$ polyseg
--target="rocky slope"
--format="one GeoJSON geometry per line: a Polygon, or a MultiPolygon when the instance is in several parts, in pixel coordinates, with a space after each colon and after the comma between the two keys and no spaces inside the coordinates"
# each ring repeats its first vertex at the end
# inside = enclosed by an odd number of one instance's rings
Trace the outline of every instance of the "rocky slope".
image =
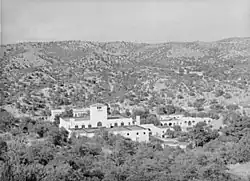
{"type": "Polygon", "coordinates": [[[18,114],[47,115],[50,108],[64,106],[86,106],[94,102],[101,101],[111,103],[114,108],[118,107],[124,109],[142,105],[151,109],[160,105],[173,104],[182,107],[187,110],[191,110],[197,100],[204,99],[202,109],[210,109],[213,100],[224,106],[232,104],[246,105],[250,103],[250,38],[231,38],[213,42],[173,42],[158,44],[154,44],[123,42],[107,42],[109,43],[74,41],[23,43],[1,46],[1,106],[18,114]]]}

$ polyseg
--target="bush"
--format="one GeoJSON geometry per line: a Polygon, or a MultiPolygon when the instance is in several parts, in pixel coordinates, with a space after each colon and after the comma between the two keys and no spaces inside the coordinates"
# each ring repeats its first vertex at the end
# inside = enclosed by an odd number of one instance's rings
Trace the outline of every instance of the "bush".
{"type": "Polygon", "coordinates": [[[216,97],[222,96],[224,93],[224,91],[222,90],[216,90],[214,93],[216,97]]]}
{"type": "Polygon", "coordinates": [[[226,93],[222,96],[226,99],[228,99],[232,98],[231,94],[227,93],[226,93]]]}

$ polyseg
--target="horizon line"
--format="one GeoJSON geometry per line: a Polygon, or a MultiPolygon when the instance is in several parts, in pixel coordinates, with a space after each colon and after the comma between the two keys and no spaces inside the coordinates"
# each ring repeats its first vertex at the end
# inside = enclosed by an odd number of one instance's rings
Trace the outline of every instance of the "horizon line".
{"type": "Polygon", "coordinates": [[[234,37],[229,37],[216,40],[210,41],[203,41],[199,40],[189,41],[172,41],[158,42],[152,43],[154,42],[145,42],[136,40],[134,41],[115,40],[109,41],[104,41],[80,40],[75,39],[61,40],[41,40],[29,41],[31,40],[18,41],[14,43],[5,43],[5,44],[1,42],[1,46],[12,45],[28,43],[47,43],[64,42],[80,42],[97,43],[113,43],[117,42],[122,43],[122,42],[127,43],[147,44],[153,45],[158,44],[175,43],[192,43],[196,42],[211,43],[225,40],[236,39],[250,39],[250,36],[232,36],[234,37]]]}

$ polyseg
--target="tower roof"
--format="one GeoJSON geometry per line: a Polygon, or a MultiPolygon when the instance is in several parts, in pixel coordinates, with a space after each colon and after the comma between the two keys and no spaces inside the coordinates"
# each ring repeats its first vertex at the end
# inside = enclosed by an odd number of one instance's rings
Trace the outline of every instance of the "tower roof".
{"type": "Polygon", "coordinates": [[[90,107],[102,107],[107,105],[101,103],[98,103],[90,105],[90,107]]]}

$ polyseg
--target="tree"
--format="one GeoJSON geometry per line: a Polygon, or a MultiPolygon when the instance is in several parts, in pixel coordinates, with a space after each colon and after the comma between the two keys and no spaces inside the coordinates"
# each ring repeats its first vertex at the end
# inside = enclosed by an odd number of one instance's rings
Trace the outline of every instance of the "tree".
{"type": "Polygon", "coordinates": [[[248,129],[245,134],[239,141],[235,146],[231,153],[233,158],[235,158],[237,163],[243,163],[241,162],[245,163],[250,161],[250,129],[248,129]]]}
{"type": "Polygon", "coordinates": [[[59,128],[54,126],[50,128],[48,135],[51,141],[55,146],[59,145],[60,146],[64,145],[67,141],[68,135],[69,134],[68,131],[63,128],[59,128]]]}
{"type": "Polygon", "coordinates": [[[157,117],[155,117],[157,116],[153,114],[149,114],[146,118],[147,119],[143,119],[141,122],[141,124],[152,124],[156,125],[156,126],[161,124],[157,117]]]}
{"type": "Polygon", "coordinates": [[[66,108],[64,112],[59,116],[61,117],[73,117],[73,110],[69,108],[66,108]]]}
{"type": "Polygon", "coordinates": [[[181,132],[182,130],[180,126],[178,125],[174,125],[173,129],[177,132],[181,132]]]}
{"type": "Polygon", "coordinates": [[[212,131],[204,122],[200,122],[196,124],[190,132],[190,136],[194,142],[195,144],[195,146],[202,146],[212,140],[216,139],[219,135],[217,131],[212,131]]]}
{"type": "Polygon", "coordinates": [[[0,161],[5,161],[6,159],[6,154],[8,147],[6,142],[1,139],[0,140],[0,161]]]}
{"type": "Polygon", "coordinates": [[[11,128],[18,122],[16,118],[13,117],[10,113],[3,109],[1,109],[0,112],[0,133],[1,131],[4,132],[10,131],[11,128]]]}

